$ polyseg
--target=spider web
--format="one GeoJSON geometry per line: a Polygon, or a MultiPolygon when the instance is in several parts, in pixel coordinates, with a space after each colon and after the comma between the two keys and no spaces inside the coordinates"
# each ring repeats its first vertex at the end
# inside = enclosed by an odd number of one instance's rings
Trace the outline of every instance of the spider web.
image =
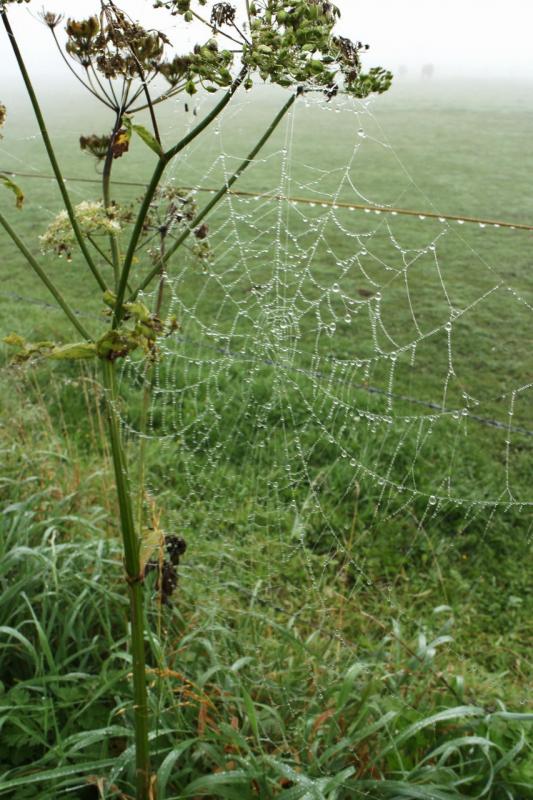
{"type": "MultiPolygon", "coordinates": [[[[515,515],[523,532],[530,528],[532,499],[525,475],[532,442],[531,378],[524,363],[518,365],[508,356],[516,331],[531,324],[531,285],[526,276],[512,281],[508,264],[490,258],[497,240],[525,237],[520,231],[423,218],[407,219],[393,212],[355,210],[350,203],[435,210],[384,136],[371,104],[339,99],[329,104],[310,96],[292,111],[273,141],[249,169],[238,188],[258,193],[256,197],[227,196],[209,220],[211,259],[203,266],[187,251],[172,260],[166,279],[168,309],[180,322],[179,334],[162,342],[162,357],[148,379],[144,363],[131,358],[123,367],[123,384],[140,388],[149,380],[153,389],[146,437],[162,453],[152,493],[167,487],[178,507],[178,523],[191,541],[215,542],[221,565],[231,555],[237,538],[254,536],[271,543],[236,571],[235,583],[269,603],[282,594],[294,557],[304,557],[314,610],[324,621],[336,612],[326,589],[332,573],[349,572],[344,600],[357,604],[368,590],[382,596],[400,618],[413,620],[413,612],[397,606],[393,591],[398,580],[354,554],[358,509],[364,503],[368,515],[365,527],[377,540],[416,512],[411,539],[401,544],[400,568],[409,565],[427,528],[449,525],[454,531],[441,547],[461,550],[461,538],[474,531],[472,557],[502,516],[515,515]]],[[[246,101],[221,118],[205,171],[206,145],[197,145],[197,156],[176,162],[169,180],[195,186],[199,204],[205,189],[229,177],[246,153],[246,101]]],[[[137,421],[129,417],[123,422],[132,437],[140,436],[137,421]]],[[[347,633],[338,626],[335,634],[345,643],[347,633]]],[[[301,576],[293,578],[296,596],[301,576]]]]}
{"type": "MultiPolygon", "coordinates": [[[[141,432],[139,405],[121,406],[123,426],[132,441],[146,440],[150,455],[149,493],[176,511],[176,524],[194,550],[210,549],[209,569],[225,574],[230,563],[235,579],[210,583],[198,560],[189,568],[225,613],[224,591],[244,591],[272,609],[334,621],[334,635],[345,645],[351,637],[338,620],[338,596],[328,592],[332,574],[344,574],[343,602],[364,606],[368,591],[382,597],[396,618],[413,623],[417,612],[399,604],[394,589],[429,528],[449,525],[454,532],[442,538],[442,549],[461,549],[461,540],[468,537],[471,557],[504,517],[516,519],[527,546],[533,500],[527,478],[532,444],[531,394],[533,383],[526,363],[511,358],[519,332],[529,329],[533,308],[531,279],[523,272],[511,273],[509,260],[493,257],[504,239],[513,248],[528,235],[520,231],[403,216],[390,212],[355,209],[355,205],[436,209],[406,169],[380,126],[377,101],[357,103],[340,97],[330,102],[308,94],[293,110],[236,186],[257,196],[227,195],[208,219],[210,257],[202,262],[186,247],[171,259],[165,279],[166,311],[178,318],[179,333],[160,341],[161,356],[150,369],[140,357],[124,361],[121,376],[123,393],[139,399],[147,386],[151,392],[147,428],[141,432]],[[405,519],[413,523],[399,543],[395,572],[358,556],[358,540],[398,536],[405,519]],[[232,562],[236,542],[250,541],[247,563],[232,562]],[[305,583],[305,608],[297,609],[302,579],[305,583]],[[305,563],[305,578],[292,564],[305,563]]],[[[170,187],[192,186],[199,207],[229,178],[281,104],[280,94],[263,90],[264,103],[259,111],[255,94],[229,106],[209,139],[202,138],[172,164],[166,178],[170,187]]],[[[168,136],[174,136],[176,106],[167,122],[168,136]]],[[[149,307],[155,303],[156,289],[142,297],[149,307]]],[[[73,193],[85,198],[84,188],[71,184],[73,193]]]]}
{"type": "MultiPolygon", "coordinates": [[[[254,438],[246,442],[254,459],[271,436],[272,411],[276,409],[276,427],[290,429],[295,439],[283,454],[289,478],[312,482],[302,441],[308,429],[316,433],[315,449],[322,440],[335,448],[334,458],[348,459],[352,467],[380,483],[383,495],[390,491],[427,500],[430,505],[465,501],[464,491],[455,478],[453,460],[469,461],[469,429],[473,427],[489,447],[504,445],[505,457],[496,463],[489,493],[483,485],[469,502],[480,507],[531,505],[531,498],[512,465],[513,444],[528,438],[528,401],[533,384],[512,369],[498,377],[501,391],[485,390],[486,376],[505,359],[504,346],[497,347],[508,326],[527,325],[532,311],[529,285],[510,285],[505,268],[486,260],[493,236],[521,236],[520,231],[485,231],[467,231],[462,223],[405,220],[397,215],[336,206],[359,202],[392,207],[417,193],[427,208],[428,201],[407,174],[393,198],[377,197],[358,187],[359,166],[369,143],[386,173],[404,170],[391,146],[363,128],[380,129],[365,103],[355,110],[346,100],[328,104],[308,99],[289,116],[276,148],[255,162],[242,185],[266,186],[255,199],[228,195],[210,221],[210,261],[202,267],[190,253],[179,254],[166,277],[170,311],[180,320],[180,334],[165,341],[154,387],[149,436],[173,442],[190,435],[191,454],[214,439],[217,465],[235,431],[227,429],[218,407],[239,404],[234,427],[239,429],[241,415],[250,420],[254,438]],[[352,138],[348,154],[340,146],[334,171],[320,167],[321,140],[313,139],[314,164],[301,159],[298,137],[309,126],[340,124],[352,138]],[[472,365],[478,335],[493,339],[490,360],[472,365]],[[475,278],[459,275],[451,260],[458,247],[475,278]],[[492,313],[499,327],[472,333],[471,327],[492,313]],[[430,452],[433,470],[430,479],[420,473],[430,452]],[[433,433],[443,433],[440,452],[432,452],[433,433]],[[365,431],[362,444],[355,431],[365,431]]],[[[243,148],[231,153],[232,115],[244,115],[241,107],[227,115],[216,132],[220,151],[196,185],[206,187],[228,179],[244,155],[243,148]]],[[[123,374],[142,383],[142,364],[130,359],[123,374]]],[[[172,181],[196,160],[176,161],[172,181]]]]}

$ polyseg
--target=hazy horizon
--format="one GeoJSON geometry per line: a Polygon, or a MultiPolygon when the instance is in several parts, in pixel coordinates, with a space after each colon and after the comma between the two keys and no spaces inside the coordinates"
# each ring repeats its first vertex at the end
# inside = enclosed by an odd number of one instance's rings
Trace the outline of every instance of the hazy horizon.
{"type": "MultiPolygon", "coordinates": [[[[336,0],[342,14],[338,29],[341,34],[370,43],[372,51],[364,58],[367,65],[381,64],[394,72],[397,80],[419,80],[424,65],[433,64],[435,77],[440,79],[533,81],[533,61],[531,57],[530,32],[533,28],[533,3],[528,0],[507,0],[504,13],[497,0],[472,0],[467,4],[462,0],[449,0],[445,5],[441,2],[382,0],[377,4],[366,3],[354,4],[353,0],[336,0]]],[[[46,29],[36,17],[41,6],[32,3],[28,6],[10,6],[9,13],[28,64],[39,87],[52,77],[65,76],[65,68],[46,29]]],[[[181,18],[173,17],[166,11],[153,9],[151,0],[123,0],[121,6],[131,15],[149,26],[156,26],[166,32],[179,50],[188,48],[194,40],[199,28],[183,24],[181,18]]],[[[57,0],[45,6],[47,10],[64,11],[75,18],[86,16],[98,8],[98,0],[78,0],[68,3],[64,0],[57,0]]],[[[1,39],[2,81],[20,80],[12,54],[2,30],[1,39]]],[[[0,86],[0,96],[9,87],[0,86]]]]}

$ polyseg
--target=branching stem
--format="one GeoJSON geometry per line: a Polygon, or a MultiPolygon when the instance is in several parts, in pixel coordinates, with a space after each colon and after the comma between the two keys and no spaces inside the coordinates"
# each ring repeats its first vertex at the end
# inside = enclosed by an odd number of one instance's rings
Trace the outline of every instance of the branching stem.
{"type": "Polygon", "coordinates": [[[86,261],[102,291],[106,291],[106,286],[93,260],[76,219],[74,209],[68,193],[65,184],[45,123],[34,89],[8,18],[6,11],[2,10],[0,14],[15,56],[20,72],[25,84],[37,121],[40,131],[56,180],[59,189],[76,238],[86,261]]]}
{"type": "MultiPolygon", "coordinates": [[[[228,192],[244,171],[252,162],[274,132],[283,118],[288,112],[296,100],[298,93],[294,93],[276,116],[267,130],[236,171],[195,218],[190,225],[166,251],[162,263],[167,263],[170,258],[185,241],[210,212],[228,192]]],[[[157,275],[160,271],[160,265],[154,267],[148,275],[137,288],[131,299],[135,298],[139,292],[145,289],[157,275]]]]}
{"type": "Polygon", "coordinates": [[[227,105],[245,78],[247,69],[243,68],[219,103],[207,114],[205,118],[174,146],[164,153],[159,159],[143,199],[130,240],[122,269],[117,295],[113,325],[117,327],[122,317],[122,309],[129,276],[135,253],[145,220],[164,171],[169,162],[182,150],[208,127],[227,105]]]}
{"type": "Polygon", "coordinates": [[[43,283],[48,289],[71,322],[84,339],[91,341],[92,337],[86,330],[59,290],[46,274],[42,268],[23,242],[8,222],[6,218],[0,213],[0,223],[14,243],[43,283]]]}

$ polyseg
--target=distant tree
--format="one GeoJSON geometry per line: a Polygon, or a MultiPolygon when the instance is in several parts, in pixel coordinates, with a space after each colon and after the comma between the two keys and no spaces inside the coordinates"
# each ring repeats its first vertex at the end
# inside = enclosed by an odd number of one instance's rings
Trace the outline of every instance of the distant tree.
{"type": "Polygon", "coordinates": [[[428,80],[434,77],[435,70],[435,66],[431,63],[423,64],[421,71],[421,75],[422,79],[428,80]]]}

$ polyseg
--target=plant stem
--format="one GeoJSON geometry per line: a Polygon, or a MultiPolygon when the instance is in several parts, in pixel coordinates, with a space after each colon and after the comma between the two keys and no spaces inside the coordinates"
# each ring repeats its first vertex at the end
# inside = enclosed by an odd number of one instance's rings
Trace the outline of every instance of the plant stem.
{"type": "Polygon", "coordinates": [[[222,111],[231,99],[246,77],[247,72],[247,68],[243,67],[228,90],[220,101],[206,116],[201,122],[173,147],[164,154],[169,161],[209,126],[222,111]]]}
{"type": "Polygon", "coordinates": [[[106,286],[93,260],[78,224],[69,194],[66,189],[65,183],[50,140],[42,113],[28,73],[7,15],[6,11],[2,10],[0,14],[10,42],[12,47],[33,108],[50,163],[76,238],[86,261],[102,291],[106,291],[106,286]]]}
{"type": "MultiPolygon", "coordinates": [[[[142,531],[144,519],[143,513],[145,493],[146,457],[146,436],[148,417],[148,411],[153,389],[154,360],[147,359],[144,373],[144,385],[140,424],[139,430],[140,436],[139,461],[138,506],[138,523],[139,531],[142,531]]],[[[159,318],[163,302],[165,282],[164,264],[165,240],[165,236],[161,234],[160,245],[160,280],[157,294],[153,309],[153,315],[159,318]]]]}
{"type": "Polygon", "coordinates": [[[116,381],[116,367],[112,361],[103,360],[103,375],[106,392],[106,407],[117,494],[119,503],[120,521],[124,553],[124,563],[130,601],[131,647],[132,659],[136,764],[136,800],[149,800],[150,792],[150,760],[148,735],[149,730],[144,633],[144,602],[143,579],[140,563],[140,540],[135,531],[133,507],[126,461],[117,409],[118,395],[116,381]]]}
{"type": "Polygon", "coordinates": [[[109,266],[113,267],[113,262],[101,247],[97,243],[93,237],[89,233],[87,238],[93,247],[99,254],[103,260],[107,262],[109,266]]]}
{"type": "MultiPolygon", "coordinates": [[[[227,193],[238,179],[242,173],[252,162],[258,153],[272,135],[297,98],[298,94],[293,94],[274,119],[268,129],[253,149],[231,177],[221,188],[191,223],[188,227],[166,252],[162,260],[164,264],[186,240],[209,213],[227,193]]],[[[160,271],[161,267],[155,266],[138,287],[130,299],[134,299],[140,291],[144,290],[160,271]]]]}
{"type": "Polygon", "coordinates": [[[32,268],[46,286],[71,322],[84,339],[91,341],[92,337],[87,331],[77,317],[59,290],[46,274],[42,268],[23,242],[2,214],[0,212],[0,223],[21,253],[22,253],[32,268]]]}
{"type": "MultiPolygon", "coordinates": [[[[103,202],[106,213],[111,204],[110,181],[113,162],[113,144],[117,133],[121,126],[122,112],[118,111],[116,117],[112,133],[110,138],[103,169],[102,180],[103,202]]],[[[118,245],[114,235],[110,234],[109,238],[112,256],[112,262],[115,280],[115,290],[118,286],[120,266],[120,259],[118,245]]]]}
{"type": "Polygon", "coordinates": [[[174,146],[164,153],[157,164],[147,189],[137,217],[123,265],[118,289],[113,322],[114,328],[118,325],[122,317],[122,307],[130,271],[139,239],[141,235],[144,222],[166,166],[172,159],[210,125],[221,112],[229,102],[245,78],[247,70],[243,68],[221,100],[204,119],[174,146]]]}

